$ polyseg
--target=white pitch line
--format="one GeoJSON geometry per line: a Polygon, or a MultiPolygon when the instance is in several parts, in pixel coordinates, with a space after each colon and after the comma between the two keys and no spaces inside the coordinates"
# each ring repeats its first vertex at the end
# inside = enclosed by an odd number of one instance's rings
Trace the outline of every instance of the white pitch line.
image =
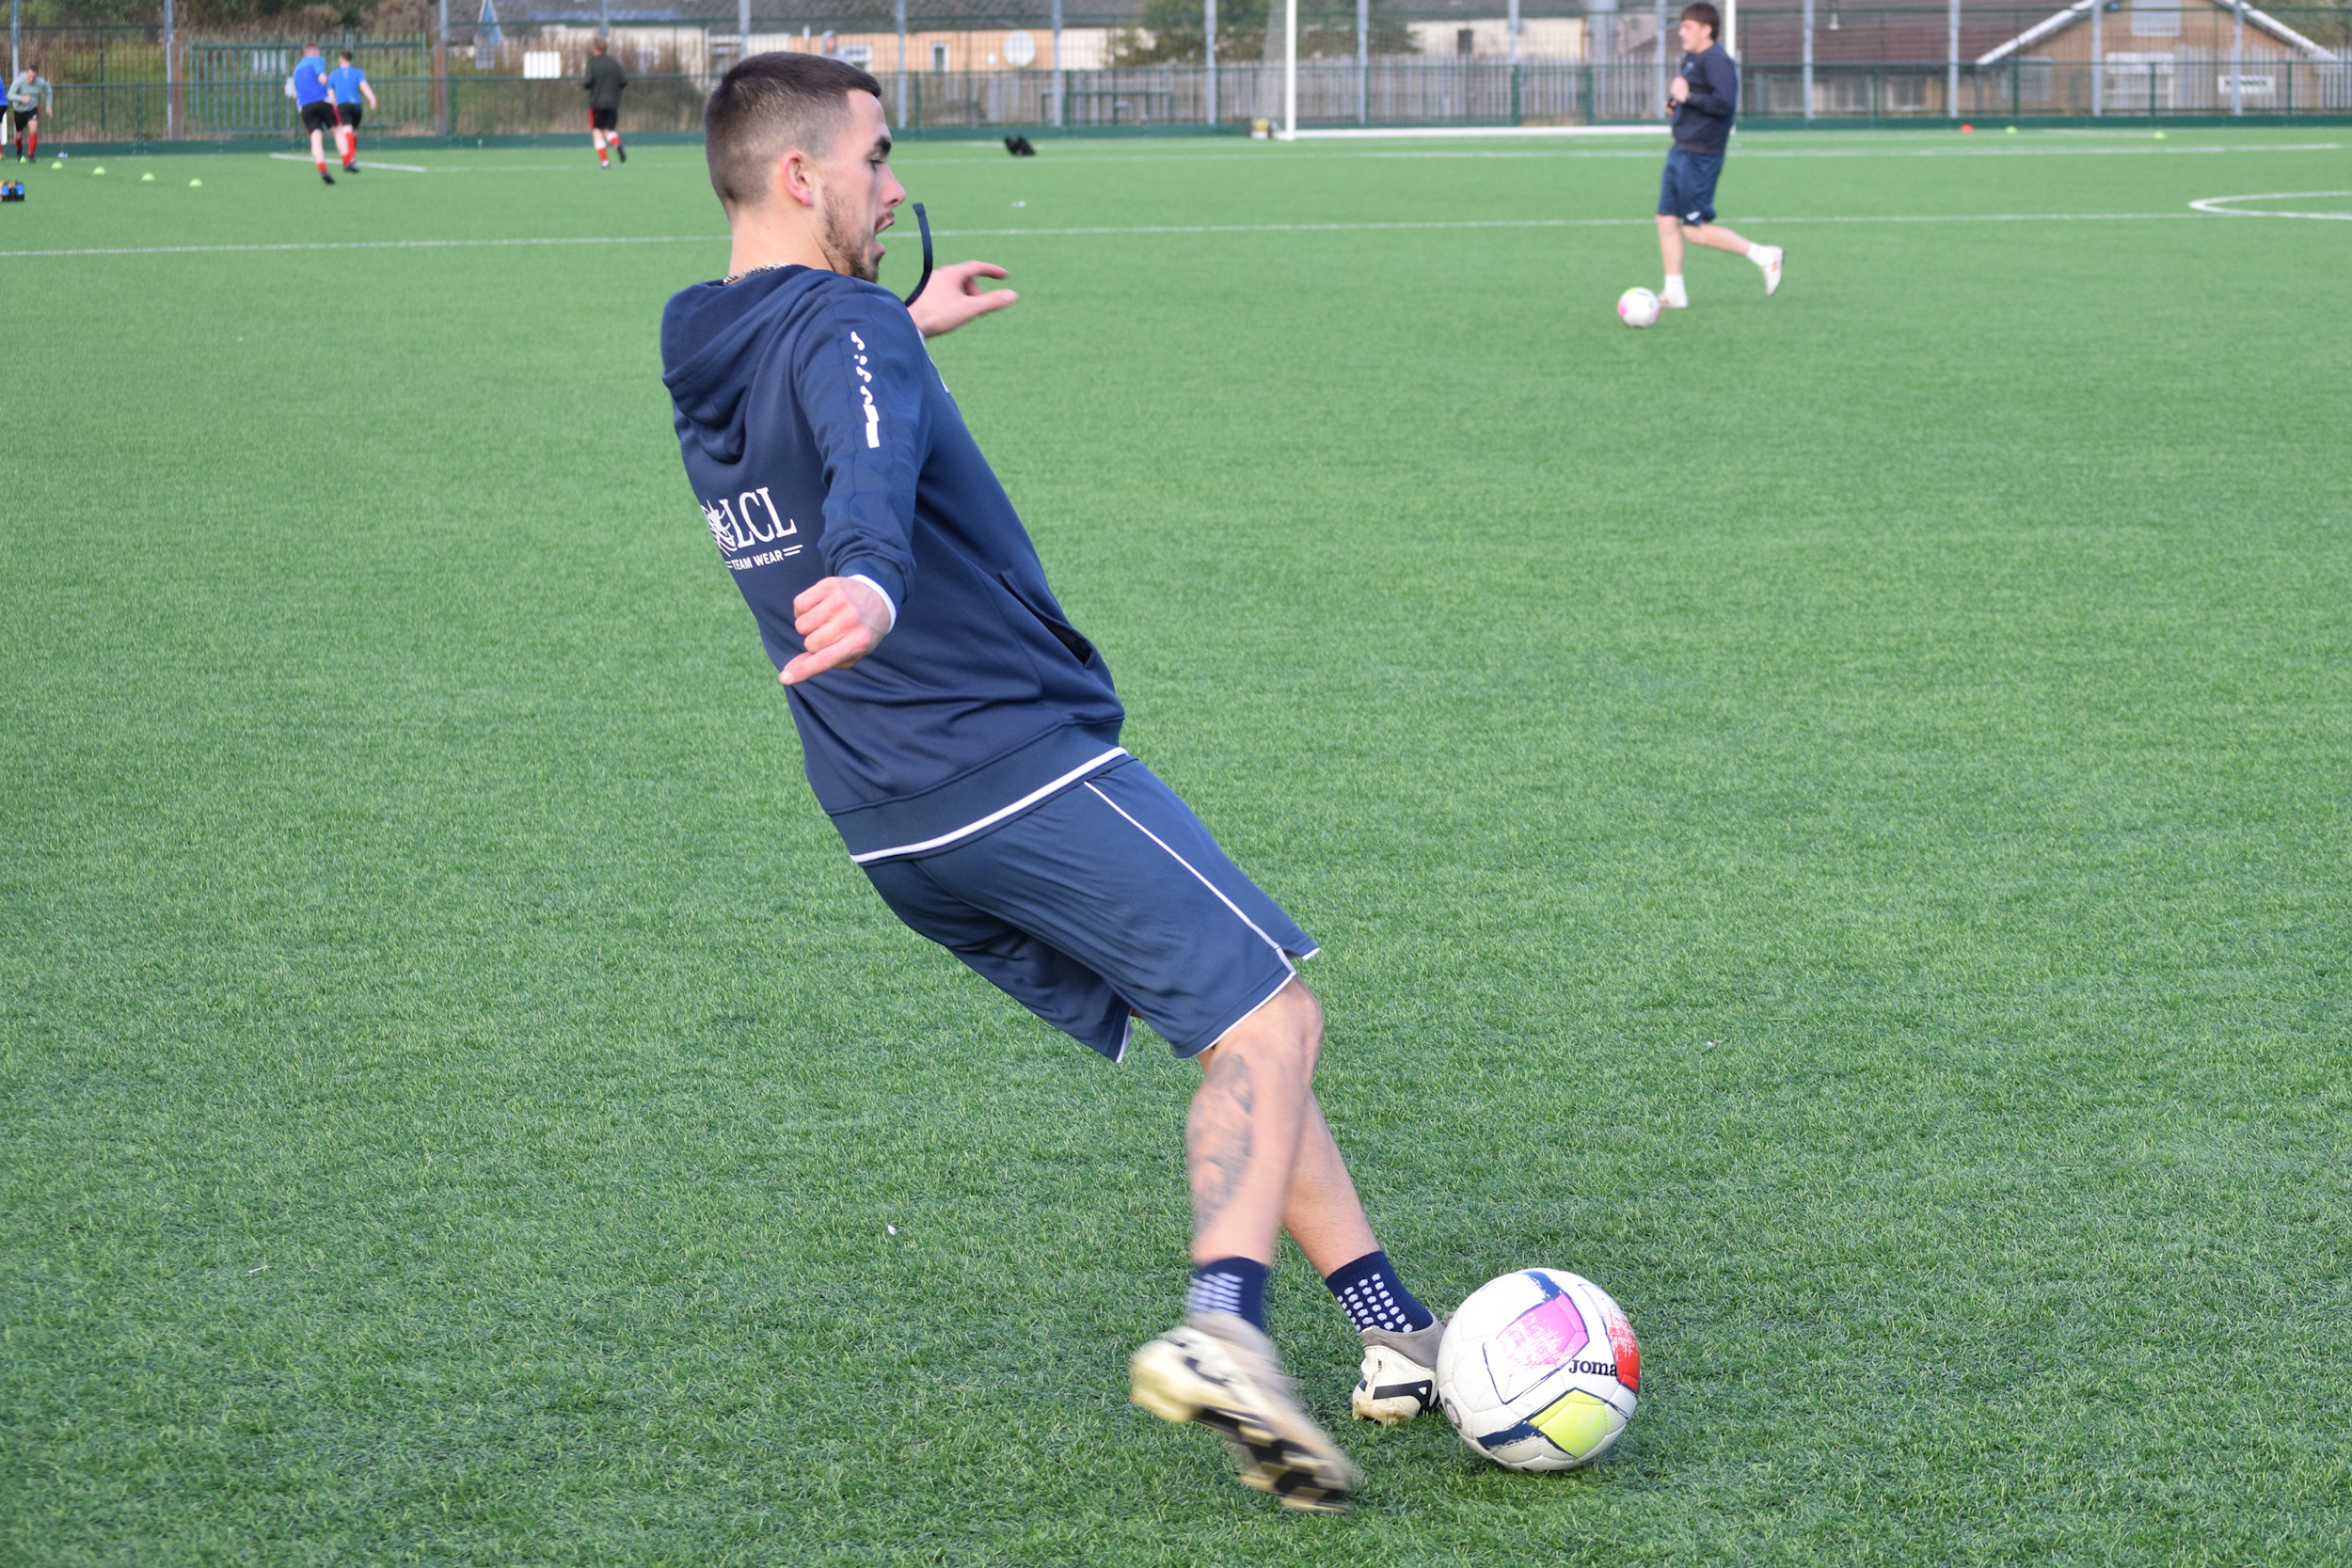
{"type": "Polygon", "coordinates": [[[2192,201],[2189,206],[2200,212],[2223,215],[2352,221],[2352,212],[2251,211],[2228,204],[2257,201],[2322,198],[2352,197],[2352,191],[2315,191],[2208,198],[2192,201]]]}
{"type": "MultiPolygon", "coordinates": [[[[1612,227],[1653,228],[1655,217],[1611,217],[1607,218],[1393,221],[1281,224],[934,230],[938,237],[1090,236],[1494,230],[1504,229],[1565,229],[1612,227]]],[[[1740,222],[1753,225],[2092,221],[2194,218],[2200,214],[2178,211],[2158,213],[1839,215],[1790,217],[1740,217],[1740,222]]]]}
{"type": "MultiPolygon", "coordinates": [[[[421,173],[431,172],[423,166],[377,162],[365,159],[358,160],[358,166],[361,167],[421,173]]],[[[314,162],[307,154],[274,152],[267,155],[272,159],[306,163],[314,162]]]]}
{"type": "Polygon", "coordinates": [[[280,243],[36,249],[0,251],[0,258],[326,251],[420,248],[455,248],[689,243],[724,244],[728,236],[712,234],[689,236],[612,236],[280,243]]]}
{"type": "Polygon", "coordinates": [[[1662,120],[1654,124],[1620,124],[1549,126],[1482,127],[1438,126],[1375,128],[1301,129],[1281,140],[1340,140],[1343,139],[1566,136],[1578,137],[1652,136],[1667,134],[1672,127],[1662,120]]]}
{"type": "MultiPolygon", "coordinates": [[[[1411,220],[1250,225],[1172,225],[933,230],[939,238],[1083,237],[1569,229],[1655,226],[1652,216],[1573,219],[1411,220]]],[[[537,246],[725,243],[725,235],[694,235],[413,240],[0,250],[0,259],[20,258],[537,246]]],[[[1741,222],[1759,226],[2133,221],[2199,219],[2205,215],[2232,215],[2204,210],[2149,213],[1831,215],[1741,218],[1741,222]]]]}
{"type": "MultiPolygon", "coordinates": [[[[1111,163],[1157,164],[1355,159],[1365,160],[1597,160],[1656,159],[1655,148],[1501,148],[1359,149],[1328,147],[1298,150],[1286,154],[1267,150],[1123,154],[1077,153],[1069,166],[1092,166],[1111,163]]],[[[1853,148],[1781,148],[1769,145],[1760,135],[1734,148],[1740,159],[1871,158],[1973,158],[2029,156],[2185,155],[2217,153],[2306,152],[2344,150],[2344,143],[2311,143],[2233,146],[2030,147],[1989,146],[1853,148]]],[[[1002,166],[1006,160],[995,157],[928,156],[925,148],[941,144],[909,143],[899,146],[893,154],[903,166],[926,169],[951,166],[1002,166]]]]}

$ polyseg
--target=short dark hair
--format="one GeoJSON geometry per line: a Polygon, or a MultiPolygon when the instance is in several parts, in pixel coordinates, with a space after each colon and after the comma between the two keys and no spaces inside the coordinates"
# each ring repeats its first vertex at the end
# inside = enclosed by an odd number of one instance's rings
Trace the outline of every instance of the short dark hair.
{"type": "Polygon", "coordinates": [[[592,40],[591,45],[592,53],[600,55],[606,53],[608,49],[608,40],[603,37],[599,36],[592,40]]]}
{"type": "Polygon", "coordinates": [[[793,148],[819,157],[829,150],[848,120],[849,94],[862,91],[881,100],[880,83],[869,72],[839,60],[806,53],[776,52],[749,56],[727,71],[710,96],[705,110],[706,154],[713,188],[728,209],[757,199],[765,191],[769,165],[793,148]]]}
{"type": "Polygon", "coordinates": [[[1720,38],[1722,31],[1721,14],[1716,7],[1706,0],[1695,0],[1681,10],[1678,20],[1694,21],[1708,27],[1711,38],[1720,38]]]}
{"type": "Polygon", "coordinates": [[[354,57],[353,52],[347,49],[339,52],[339,58],[346,62],[352,61],[354,57]]]}

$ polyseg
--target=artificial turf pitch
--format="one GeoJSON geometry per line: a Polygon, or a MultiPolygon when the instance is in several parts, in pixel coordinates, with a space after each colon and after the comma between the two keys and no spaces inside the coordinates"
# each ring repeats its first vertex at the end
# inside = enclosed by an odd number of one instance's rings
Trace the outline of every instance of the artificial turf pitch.
{"type": "MultiPolygon", "coordinates": [[[[2352,1554],[2346,804],[2352,786],[2352,578],[2343,444],[2352,224],[2194,213],[2199,198],[2352,190],[2352,131],[1743,137],[1722,185],[1724,218],[1789,250],[1778,298],[1736,259],[1693,255],[1692,309],[1629,333],[1610,302],[1655,275],[1656,147],[1586,143],[1051,143],[1017,163],[981,144],[908,147],[898,166],[960,256],[1008,263],[1023,303],[933,346],[942,370],[1131,706],[1128,739],[1325,945],[1323,1100],[1407,1280],[1438,1305],[1529,1263],[1586,1272],[1625,1302],[1645,1341],[1644,1403],[1617,1454],[1588,1473],[1524,1478],[1485,1465],[1438,1420],[1341,1433],[1369,1480],[1345,1518],[1295,1518],[1233,1486],[1216,1444],[1125,1404],[1124,1356],[1179,1311],[1185,1218],[1178,1133],[1191,1075],[1147,1040],[1117,1069],[1050,1032],[891,920],[808,797],[783,700],[678,469],[654,336],[667,292],[723,270],[723,228],[691,148],[410,154],[327,191],[304,165],[244,157],[75,160],[0,215],[10,365],[0,585],[0,1560],[31,1563],[2340,1562],[2352,1554]]],[[[1353,1337],[1294,1253],[1278,1273],[1275,1326],[1314,1411],[1343,1426],[1353,1337]]]]}

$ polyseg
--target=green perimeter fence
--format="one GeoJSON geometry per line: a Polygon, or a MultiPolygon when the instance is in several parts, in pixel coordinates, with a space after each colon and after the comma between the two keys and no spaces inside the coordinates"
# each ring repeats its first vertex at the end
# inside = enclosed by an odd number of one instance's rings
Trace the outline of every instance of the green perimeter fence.
{"type": "MultiPolygon", "coordinates": [[[[2230,116],[2292,117],[2352,115],[2352,61],[2259,48],[2233,58],[2175,49],[2164,57],[2067,62],[2016,55],[1990,67],[1937,61],[1804,64],[1752,60],[1743,65],[1743,115],[1772,119],[1868,120],[2230,116]]],[[[177,79],[166,81],[164,45],[151,30],[80,30],[73,37],[29,40],[56,92],[43,133],[53,143],[294,137],[299,116],[284,87],[300,45],[277,40],[187,38],[176,41],[177,79]]],[[[1655,122],[1666,74],[1656,62],[1502,61],[1417,57],[1301,62],[1297,84],[1299,122],[1309,126],[1526,125],[1655,122]]],[[[887,105],[901,129],[1235,127],[1281,115],[1282,71],[1254,60],[1235,66],[1165,65],[1114,69],[881,71],[887,105]]],[[[585,99],[578,81],[585,33],[560,50],[440,51],[425,37],[326,39],[326,51],[353,48],[379,99],[366,124],[373,134],[471,136],[537,135],[585,130],[585,99]],[[518,58],[532,75],[477,70],[518,58]]],[[[667,69],[632,73],[622,116],[626,129],[691,132],[725,52],[689,33],[652,59],[667,69]]]]}

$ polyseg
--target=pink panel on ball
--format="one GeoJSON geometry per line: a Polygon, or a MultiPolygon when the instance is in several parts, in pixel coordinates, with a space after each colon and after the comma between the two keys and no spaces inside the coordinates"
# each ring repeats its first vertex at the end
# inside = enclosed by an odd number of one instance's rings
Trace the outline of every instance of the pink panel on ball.
{"type": "Polygon", "coordinates": [[[1488,1371],[1500,1398],[1507,1402],[1541,1380],[1562,1362],[1573,1358],[1587,1344],[1589,1333],[1581,1312],[1569,1296],[1560,1294],[1534,1307],[1490,1338],[1485,1348],[1488,1371]]]}

